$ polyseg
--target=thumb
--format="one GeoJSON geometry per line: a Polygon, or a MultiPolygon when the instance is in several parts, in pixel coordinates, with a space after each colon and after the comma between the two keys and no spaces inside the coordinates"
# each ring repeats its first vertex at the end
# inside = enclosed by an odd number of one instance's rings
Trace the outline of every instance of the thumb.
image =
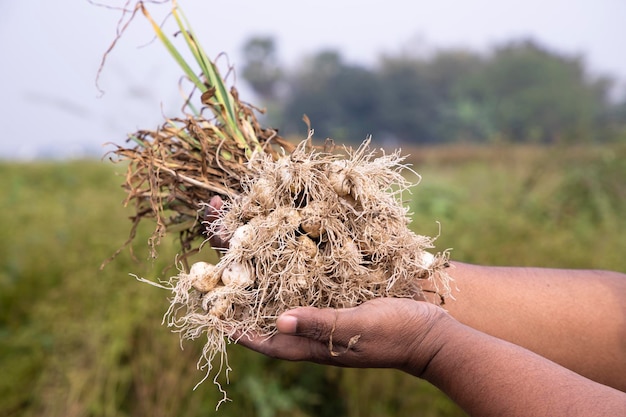
{"type": "Polygon", "coordinates": [[[277,329],[281,333],[306,337],[310,339],[322,342],[327,342],[334,331],[338,312],[333,309],[319,309],[311,307],[303,307],[288,311],[279,316],[276,323],[277,329]]]}
{"type": "Polygon", "coordinates": [[[276,324],[277,328],[280,333],[289,334],[295,334],[297,330],[298,317],[292,313],[284,313],[277,318],[276,324]]]}

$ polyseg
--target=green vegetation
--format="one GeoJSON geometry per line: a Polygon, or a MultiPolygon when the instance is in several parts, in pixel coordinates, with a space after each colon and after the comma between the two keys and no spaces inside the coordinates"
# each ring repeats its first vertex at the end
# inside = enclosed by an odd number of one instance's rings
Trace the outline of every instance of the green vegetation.
{"type": "Polygon", "coordinates": [[[342,143],[349,141],[359,143],[370,133],[376,138],[404,144],[451,143],[462,141],[489,143],[505,140],[518,143],[557,143],[606,142],[626,138],[626,96],[615,97],[614,86],[617,80],[592,73],[583,58],[556,52],[533,40],[515,40],[494,47],[487,53],[458,49],[441,49],[428,54],[389,54],[381,57],[374,66],[366,67],[347,62],[339,52],[331,50],[320,51],[305,59],[295,68],[282,68],[279,63],[278,48],[271,37],[256,37],[249,40],[243,47],[244,60],[242,75],[268,109],[269,124],[280,129],[281,134],[303,134],[305,127],[301,120],[303,114],[308,115],[318,137],[331,137],[342,143]]]}
{"type": "MultiPolygon", "coordinates": [[[[192,390],[205,374],[195,369],[203,340],[185,344],[181,351],[177,336],[160,324],[168,293],[136,281],[129,272],[151,279],[169,275],[162,270],[172,263],[178,249],[173,238],[159,246],[159,259],[150,262],[148,241],[153,225],[142,224],[134,243],[136,262],[126,250],[102,271],[98,267],[128,238],[130,209],[123,208],[122,167],[92,160],[60,163],[0,163],[0,349],[0,416],[211,416],[221,395],[210,380],[192,390]]],[[[414,213],[414,227],[427,235],[437,234],[441,223],[440,249],[453,248],[453,259],[477,263],[582,268],[604,268],[624,271],[626,213],[626,146],[562,148],[516,147],[459,147],[417,148],[407,151],[424,180],[414,191],[409,203],[414,213]]],[[[227,388],[230,399],[215,415],[227,416],[390,416],[401,415],[452,416],[463,415],[454,404],[430,385],[396,371],[336,369],[307,364],[275,361],[233,345],[229,357],[233,368],[227,388]]]]}

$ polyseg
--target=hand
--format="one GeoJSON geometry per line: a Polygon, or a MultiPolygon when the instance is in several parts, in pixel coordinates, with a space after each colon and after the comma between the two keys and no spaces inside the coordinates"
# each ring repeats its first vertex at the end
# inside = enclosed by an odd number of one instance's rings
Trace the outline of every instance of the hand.
{"type": "Polygon", "coordinates": [[[227,238],[223,236],[221,228],[212,232],[212,225],[218,218],[218,214],[223,206],[223,200],[219,195],[215,195],[210,200],[205,210],[204,219],[209,225],[208,230],[209,242],[212,248],[218,249],[227,249],[229,246],[229,242],[227,238]]]}
{"type": "Polygon", "coordinates": [[[285,312],[276,320],[279,333],[268,339],[250,335],[243,335],[237,342],[251,349],[275,358],[298,361],[307,361],[338,366],[365,368],[396,368],[420,377],[429,362],[438,350],[441,332],[449,321],[454,321],[440,308],[428,303],[409,299],[383,298],[369,301],[355,308],[343,309],[319,309],[311,307],[302,307],[285,312]]]}

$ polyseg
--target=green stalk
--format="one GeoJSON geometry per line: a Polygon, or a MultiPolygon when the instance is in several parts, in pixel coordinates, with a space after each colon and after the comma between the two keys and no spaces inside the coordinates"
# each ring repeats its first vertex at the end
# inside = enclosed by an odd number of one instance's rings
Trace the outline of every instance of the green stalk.
{"type": "Polygon", "coordinates": [[[197,76],[178,51],[151,16],[145,7],[143,3],[141,3],[141,9],[144,15],[150,22],[157,36],[175,60],[181,67],[187,76],[201,92],[207,91],[207,88],[201,80],[197,76]]]}
{"type": "Polygon", "coordinates": [[[176,0],[173,0],[174,9],[172,13],[191,52],[206,78],[209,85],[215,88],[215,97],[219,111],[225,110],[224,120],[225,124],[229,129],[231,134],[237,142],[239,146],[246,150],[246,156],[250,156],[249,141],[254,145],[255,149],[259,147],[256,137],[247,137],[240,127],[233,97],[228,90],[216,66],[208,57],[202,47],[196,40],[197,38],[189,22],[183,12],[178,6],[176,0]]]}
{"type": "Polygon", "coordinates": [[[173,8],[172,13],[188,47],[206,79],[206,83],[201,80],[192,69],[177,49],[164,33],[160,27],[141,3],[141,8],[144,15],[150,22],[156,35],[183,70],[186,75],[197,88],[203,93],[215,88],[214,95],[207,103],[212,107],[214,113],[226,128],[239,147],[245,151],[246,156],[250,157],[252,153],[251,144],[256,151],[260,148],[258,141],[254,134],[247,134],[242,129],[241,124],[249,125],[249,121],[244,118],[240,121],[234,98],[227,88],[215,64],[210,60],[201,46],[196,40],[197,39],[187,19],[175,0],[172,0],[173,8]]]}
{"type": "Polygon", "coordinates": [[[217,69],[207,56],[200,44],[195,41],[196,37],[189,23],[183,13],[179,8],[176,1],[173,1],[174,7],[172,13],[190,50],[203,73],[207,78],[208,84],[216,88],[215,95],[217,102],[223,105],[228,114],[227,119],[234,124],[236,120],[235,112],[232,97],[226,88],[217,69]],[[184,24],[181,19],[181,15],[184,20],[184,24]]]}

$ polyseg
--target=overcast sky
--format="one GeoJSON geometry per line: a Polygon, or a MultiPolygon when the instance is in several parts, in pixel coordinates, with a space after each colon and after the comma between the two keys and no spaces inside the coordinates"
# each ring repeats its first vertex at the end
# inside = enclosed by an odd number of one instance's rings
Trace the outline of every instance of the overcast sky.
{"type": "MultiPolygon", "coordinates": [[[[80,154],[86,148],[97,154],[105,152],[104,142],[122,143],[127,134],[139,128],[153,128],[162,121],[162,114],[177,116],[180,102],[177,84],[181,73],[158,42],[152,42],[152,30],[140,15],[109,56],[100,80],[103,96],[94,84],[101,57],[114,38],[120,11],[95,6],[86,0],[0,0],[0,76],[2,134],[0,141],[0,158],[30,158],[45,151],[65,155],[80,154]]],[[[178,0],[210,56],[225,52],[236,69],[241,66],[240,51],[244,41],[255,35],[270,35],[276,38],[282,65],[294,66],[305,56],[325,48],[338,49],[349,62],[372,65],[382,53],[420,53],[437,48],[463,47],[481,51],[509,40],[530,37],[558,52],[583,56],[592,71],[626,80],[626,0],[525,0],[521,1],[451,0],[422,1],[418,0],[353,1],[329,0],[304,1],[178,0]]],[[[150,5],[155,15],[162,16],[170,5],[150,5]]],[[[236,84],[243,92],[243,99],[254,101],[241,80],[236,84]]],[[[101,0],[108,5],[121,6],[125,2],[101,0]]]]}

